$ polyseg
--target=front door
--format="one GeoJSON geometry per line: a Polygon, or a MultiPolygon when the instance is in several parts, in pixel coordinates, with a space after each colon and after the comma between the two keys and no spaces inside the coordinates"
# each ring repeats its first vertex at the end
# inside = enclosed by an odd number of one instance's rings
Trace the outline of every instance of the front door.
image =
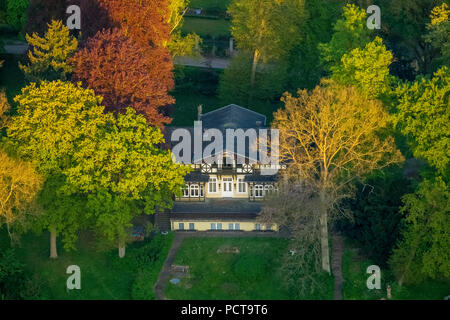
{"type": "Polygon", "coordinates": [[[226,177],[222,178],[222,197],[233,197],[233,178],[229,177],[226,177]]]}

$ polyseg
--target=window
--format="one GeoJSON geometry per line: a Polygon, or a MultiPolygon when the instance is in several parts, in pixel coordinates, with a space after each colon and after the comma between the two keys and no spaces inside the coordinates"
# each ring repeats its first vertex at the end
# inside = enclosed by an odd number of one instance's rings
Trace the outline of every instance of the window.
{"type": "Polygon", "coordinates": [[[179,225],[178,229],[180,230],[184,230],[184,223],[179,223],[179,225]]]}
{"type": "Polygon", "coordinates": [[[204,186],[202,183],[200,186],[200,197],[204,197],[204,186]]]}
{"type": "Polygon", "coordinates": [[[262,197],[263,197],[263,186],[261,185],[255,185],[254,188],[254,196],[259,198],[262,197]]]}
{"type": "Polygon", "coordinates": [[[195,231],[195,227],[194,223],[189,223],[189,230],[193,231],[194,229],[195,231]]]}
{"type": "Polygon", "coordinates": [[[268,195],[267,194],[273,191],[273,185],[265,185],[264,188],[264,195],[268,195]]]}
{"type": "Polygon", "coordinates": [[[193,197],[198,197],[199,195],[199,186],[196,184],[194,184],[190,186],[190,196],[193,197]]]}
{"type": "Polygon", "coordinates": [[[209,186],[208,192],[211,193],[216,193],[217,191],[217,178],[213,177],[211,178],[209,178],[208,188],[209,186]]]}
{"type": "Polygon", "coordinates": [[[229,223],[229,225],[228,229],[230,230],[234,230],[234,224],[233,223],[229,223]]]}
{"type": "Polygon", "coordinates": [[[261,224],[255,224],[255,230],[260,231],[261,229],[261,224]]]}
{"type": "Polygon", "coordinates": [[[182,187],[183,197],[189,197],[189,187],[188,185],[184,185],[186,186],[182,187]]]}
{"type": "Polygon", "coordinates": [[[238,181],[238,192],[241,193],[246,193],[247,191],[247,184],[245,183],[243,178],[239,178],[238,181]]]}
{"type": "Polygon", "coordinates": [[[222,230],[222,223],[217,223],[217,230],[222,230]]]}
{"type": "Polygon", "coordinates": [[[216,223],[211,223],[211,230],[216,230],[216,223]]]}
{"type": "Polygon", "coordinates": [[[235,225],[235,230],[240,230],[240,225],[241,224],[237,223],[235,225]]]}
{"type": "Polygon", "coordinates": [[[267,224],[266,226],[266,230],[269,230],[267,231],[272,230],[272,225],[271,224],[267,224]]]}

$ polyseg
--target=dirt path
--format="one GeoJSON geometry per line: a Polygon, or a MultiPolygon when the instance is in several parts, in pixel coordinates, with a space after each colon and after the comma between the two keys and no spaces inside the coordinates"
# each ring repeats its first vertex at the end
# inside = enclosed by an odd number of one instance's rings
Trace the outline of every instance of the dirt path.
{"type": "Polygon", "coordinates": [[[332,271],[335,278],[334,295],[334,300],[343,300],[342,293],[343,278],[342,275],[342,264],[343,242],[342,237],[338,234],[333,234],[332,241],[333,241],[332,252],[332,271]]]}
{"type": "Polygon", "coordinates": [[[155,300],[168,300],[164,295],[164,290],[165,286],[171,277],[172,276],[171,267],[175,259],[177,253],[180,248],[182,243],[185,238],[194,237],[280,237],[280,233],[254,232],[251,233],[245,232],[181,232],[176,232],[172,245],[154,288],[155,292],[155,300]]]}

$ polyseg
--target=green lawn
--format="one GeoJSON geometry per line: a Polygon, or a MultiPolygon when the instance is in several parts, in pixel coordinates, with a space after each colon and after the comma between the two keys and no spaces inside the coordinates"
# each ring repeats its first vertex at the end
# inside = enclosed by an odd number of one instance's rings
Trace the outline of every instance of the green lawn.
{"type": "Polygon", "coordinates": [[[191,268],[187,276],[182,278],[180,283],[175,285],[168,282],[165,293],[168,299],[290,299],[280,284],[280,276],[277,272],[283,255],[287,249],[288,243],[286,239],[270,238],[187,238],[183,242],[175,260],[175,264],[187,265],[191,268]],[[217,253],[218,248],[238,247],[241,253],[217,253]]]}
{"type": "Polygon", "coordinates": [[[366,283],[367,279],[370,275],[366,273],[367,267],[374,264],[368,259],[358,254],[358,249],[353,246],[349,241],[346,241],[343,256],[343,265],[342,263],[344,281],[343,290],[343,298],[346,300],[376,300],[386,296],[386,289],[387,285],[391,286],[392,299],[399,300],[441,300],[446,296],[450,294],[450,282],[431,280],[425,282],[417,285],[404,285],[400,287],[395,280],[391,272],[385,268],[381,267],[381,290],[374,289],[372,290],[367,289],[366,283]]]}
{"type": "MultiPolygon", "coordinates": [[[[128,299],[137,298],[141,299],[143,295],[142,290],[146,290],[145,297],[153,298],[153,287],[164,262],[173,239],[173,234],[165,236],[157,235],[149,241],[135,243],[127,247],[127,253],[125,258],[119,259],[116,250],[100,251],[96,248],[95,239],[87,234],[83,234],[78,242],[77,251],[68,253],[59,248],[59,257],[55,260],[49,260],[48,234],[37,236],[29,233],[22,238],[22,245],[14,249],[19,260],[24,263],[27,274],[34,277],[41,288],[39,299],[78,300],[105,299],[128,299]],[[81,270],[81,290],[67,291],[66,286],[67,277],[66,270],[69,265],[78,265],[81,270]],[[139,264],[139,260],[147,261],[143,269],[139,264]],[[145,272],[152,273],[145,277],[139,277],[145,272]],[[146,259],[141,257],[151,257],[146,259]],[[141,283],[144,279],[146,283],[141,283]]],[[[9,244],[9,240],[3,230],[0,234],[0,250],[4,250],[9,244]]]]}
{"type": "Polygon", "coordinates": [[[217,8],[221,10],[226,11],[227,7],[230,2],[230,0],[191,0],[189,6],[189,7],[194,8],[202,8],[206,9],[217,8]]]}
{"type": "Polygon", "coordinates": [[[202,37],[211,36],[230,36],[230,21],[223,19],[211,19],[191,17],[185,17],[184,22],[181,30],[185,33],[195,33],[202,37]]]}

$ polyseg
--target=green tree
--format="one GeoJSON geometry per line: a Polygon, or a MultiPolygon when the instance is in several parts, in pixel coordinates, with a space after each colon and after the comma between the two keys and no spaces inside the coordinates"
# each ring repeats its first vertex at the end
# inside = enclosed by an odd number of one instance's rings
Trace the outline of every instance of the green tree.
{"type": "Polygon", "coordinates": [[[435,167],[439,173],[447,177],[450,177],[450,171],[449,167],[450,161],[450,138],[448,134],[450,131],[450,110],[449,106],[450,88],[450,71],[447,67],[443,67],[435,73],[431,79],[427,77],[419,77],[414,83],[406,83],[398,87],[395,94],[398,98],[397,111],[395,117],[396,124],[400,131],[409,138],[409,142],[415,156],[427,160],[429,164],[435,167]]]}
{"type": "Polygon", "coordinates": [[[196,56],[200,54],[196,47],[198,44],[198,49],[201,42],[201,38],[195,33],[191,33],[185,36],[181,35],[181,29],[183,25],[183,19],[186,12],[187,12],[190,0],[170,0],[169,5],[169,15],[168,22],[170,26],[170,41],[167,42],[166,45],[170,52],[172,57],[173,58],[177,56],[196,56]]]}
{"type": "Polygon", "coordinates": [[[78,43],[76,39],[71,36],[68,28],[60,21],[53,20],[48,26],[48,30],[45,34],[43,38],[34,32],[32,36],[26,35],[27,40],[32,49],[28,52],[29,64],[25,65],[19,64],[27,79],[34,82],[39,82],[43,80],[53,81],[54,80],[67,80],[68,76],[73,70],[70,60],[74,55],[77,49],[78,43]]]}
{"type": "Polygon", "coordinates": [[[112,114],[107,114],[108,122],[101,130],[97,138],[86,143],[74,156],[75,165],[67,172],[69,184],[87,195],[89,211],[94,215],[96,230],[108,240],[118,246],[120,258],[125,255],[125,244],[129,237],[129,230],[132,218],[142,213],[152,214],[156,211],[171,207],[173,194],[179,194],[184,183],[184,176],[190,170],[187,166],[176,164],[172,161],[171,153],[160,149],[159,145],[164,141],[163,136],[159,129],[148,125],[144,117],[137,114],[132,108],[128,108],[126,114],[118,114],[116,119],[112,114]]]}
{"type": "MultiPolygon", "coordinates": [[[[24,160],[32,162],[37,171],[47,180],[44,189],[44,193],[52,184],[53,179],[63,176],[49,190],[54,193],[60,192],[65,184],[64,176],[67,170],[73,166],[73,154],[87,141],[95,139],[99,127],[105,124],[106,119],[101,104],[102,98],[95,95],[93,91],[61,81],[48,82],[44,80],[39,86],[33,83],[23,89],[21,94],[14,99],[18,106],[17,115],[12,118],[8,125],[8,143],[17,153],[24,160]]],[[[84,222],[77,208],[71,209],[67,204],[67,200],[63,197],[50,197],[53,202],[52,210],[46,210],[39,224],[43,228],[49,230],[51,234],[51,258],[57,258],[56,243],[56,236],[62,232],[66,248],[71,248],[76,238],[76,231],[82,226],[84,222]],[[57,211],[55,207],[61,208],[57,211]],[[62,208],[70,209],[66,211],[62,208]]]]}
{"type": "Polygon", "coordinates": [[[389,74],[389,67],[393,60],[393,56],[391,52],[387,50],[383,43],[381,38],[376,37],[374,41],[367,43],[363,49],[356,48],[349,52],[344,54],[341,59],[341,63],[331,66],[332,77],[335,81],[344,85],[356,86],[365,94],[372,98],[377,98],[384,94],[388,93],[390,89],[391,76],[389,74]]]}
{"type": "Polygon", "coordinates": [[[7,12],[6,10],[8,24],[14,28],[15,30],[20,31],[24,26],[26,22],[27,18],[27,9],[29,5],[29,0],[7,0],[7,12]]]}
{"type": "Polygon", "coordinates": [[[319,43],[326,43],[330,41],[333,30],[333,25],[337,20],[336,14],[342,7],[344,0],[330,0],[325,6],[323,0],[309,0],[305,2],[305,23],[301,30],[301,39],[291,51],[288,59],[289,63],[289,90],[294,90],[301,88],[313,89],[320,81],[324,74],[324,69],[320,62],[319,43]]]}
{"type": "Polygon", "coordinates": [[[334,26],[334,32],[330,41],[319,45],[319,49],[321,54],[321,59],[326,70],[331,70],[332,67],[340,64],[342,56],[356,48],[363,49],[367,43],[371,41],[371,37],[372,31],[366,27],[366,22],[367,18],[365,10],[358,7],[352,4],[348,4],[343,9],[343,14],[342,18],[338,20],[334,26]]]}
{"type": "Polygon", "coordinates": [[[257,0],[253,1],[241,0],[233,0],[229,6],[228,11],[232,16],[231,32],[236,42],[238,49],[246,52],[252,55],[253,59],[250,75],[250,86],[253,87],[259,62],[268,63],[276,61],[287,55],[293,47],[300,39],[301,34],[298,28],[304,20],[304,1],[288,0],[257,0]]]}
{"type": "Polygon", "coordinates": [[[445,2],[441,6],[435,7],[432,11],[430,17],[432,22],[427,25],[428,33],[424,37],[425,41],[429,43],[434,47],[440,49],[441,53],[441,57],[436,60],[449,67],[450,67],[450,11],[449,7],[445,2]]]}
{"type": "Polygon", "coordinates": [[[399,280],[399,284],[406,283],[417,283],[427,278],[443,278],[450,279],[450,241],[450,197],[449,186],[440,178],[436,178],[434,181],[426,180],[421,183],[416,193],[404,196],[404,205],[401,210],[406,216],[405,220],[407,224],[403,234],[403,239],[395,250],[391,260],[391,265],[399,280]]]}

